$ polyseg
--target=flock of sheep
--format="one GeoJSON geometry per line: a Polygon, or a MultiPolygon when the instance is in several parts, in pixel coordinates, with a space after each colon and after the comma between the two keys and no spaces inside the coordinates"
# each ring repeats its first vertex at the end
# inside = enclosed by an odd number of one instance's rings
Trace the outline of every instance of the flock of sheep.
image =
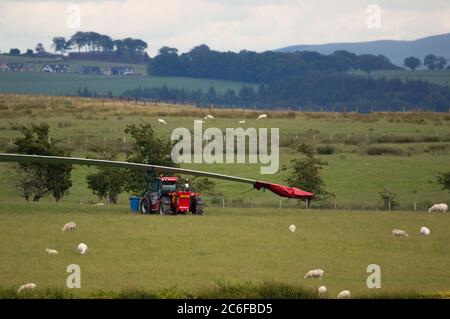
{"type": "MultiPolygon", "coordinates": [[[[324,271],[321,269],[315,269],[308,272],[304,275],[304,279],[322,279],[324,275],[324,271]]],[[[448,211],[448,204],[436,204],[429,208],[428,212],[444,212],[444,213],[448,211]]],[[[405,231],[400,229],[393,229],[392,233],[394,237],[401,237],[408,238],[409,234],[405,231]]],[[[351,292],[348,290],[342,290],[337,296],[338,299],[347,299],[351,298],[351,292]]],[[[420,229],[420,234],[424,236],[428,236],[431,234],[431,230],[427,227],[423,226],[420,229]]],[[[322,297],[326,296],[327,292],[326,286],[320,286],[318,289],[318,294],[322,297]]],[[[297,227],[293,224],[289,226],[289,230],[294,233],[296,231],[297,227]]]]}
{"type": "MultiPolygon", "coordinates": [[[[304,275],[304,279],[323,279],[324,274],[324,270],[320,269],[313,269],[315,270],[311,270],[304,275]]],[[[344,290],[338,293],[337,298],[339,299],[347,299],[351,298],[351,294],[349,290],[344,290]]],[[[325,297],[327,294],[327,290],[326,286],[321,285],[318,289],[318,293],[320,297],[325,297]]],[[[289,230],[294,233],[295,232],[297,228],[297,227],[293,224],[289,226],[289,230]]]]}
{"type": "MultiPolygon", "coordinates": [[[[324,274],[324,270],[320,269],[315,269],[308,272],[304,275],[304,279],[323,279],[324,274]]],[[[440,212],[447,212],[449,207],[445,204],[435,204],[427,211],[431,212],[435,211],[440,212]]],[[[63,225],[62,231],[66,232],[70,232],[76,230],[76,226],[75,222],[70,222],[63,225]]],[[[403,237],[408,238],[410,235],[403,230],[399,229],[394,229],[392,233],[394,237],[403,237]]],[[[32,283],[28,283],[23,285],[18,289],[18,294],[25,290],[33,290],[36,288],[36,284],[32,283]]],[[[351,292],[348,290],[344,290],[339,292],[337,296],[338,299],[347,299],[351,298],[351,292]]],[[[86,254],[88,247],[85,243],[80,243],[77,247],[78,252],[82,255],[86,254]]],[[[322,285],[318,289],[318,293],[320,297],[325,297],[327,293],[327,287],[322,285]]],[[[420,230],[420,234],[424,236],[429,236],[431,232],[429,228],[423,226],[420,230]]],[[[59,251],[52,249],[47,249],[45,250],[48,255],[57,255],[59,251]]],[[[293,224],[289,226],[289,230],[293,233],[296,232],[297,227],[293,224]]]]}
{"type": "MultiPolygon", "coordinates": [[[[204,120],[198,120],[199,122],[204,123],[205,123],[206,120],[211,120],[215,118],[213,117],[215,116],[207,114],[203,119],[204,120]]],[[[268,118],[267,114],[262,114],[257,117],[257,120],[261,120],[266,119],[268,118]]],[[[163,119],[159,118],[158,120],[158,124],[163,125],[167,125],[167,122],[163,119]]],[[[246,120],[240,120],[239,123],[241,125],[246,124],[246,120]]]]}
{"type": "MultiPolygon", "coordinates": [[[[34,283],[28,283],[19,287],[18,292],[19,294],[23,291],[35,290],[34,289],[38,286],[34,283]]],[[[62,229],[63,232],[71,232],[75,230],[76,228],[76,223],[72,221],[65,224],[62,229]]],[[[77,247],[78,252],[82,255],[86,254],[88,247],[85,243],[80,243],[77,247]]],[[[47,255],[57,255],[58,251],[54,249],[50,249],[48,247],[45,251],[47,255]]]]}

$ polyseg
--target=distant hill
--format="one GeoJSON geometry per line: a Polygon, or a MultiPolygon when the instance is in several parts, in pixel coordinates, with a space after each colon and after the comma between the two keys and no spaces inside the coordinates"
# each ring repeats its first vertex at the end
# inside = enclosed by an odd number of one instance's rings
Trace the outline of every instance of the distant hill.
{"type": "Polygon", "coordinates": [[[403,66],[404,57],[415,56],[422,60],[426,55],[431,53],[439,56],[443,56],[450,60],[450,33],[446,34],[431,36],[411,41],[383,40],[366,42],[344,43],[335,43],[316,45],[295,45],[275,50],[281,52],[308,51],[314,51],[323,54],[330,54],[337,50],[344,50],[358,54],[380,54],[385,56],[391,60],[395,65],[403,66]]]}

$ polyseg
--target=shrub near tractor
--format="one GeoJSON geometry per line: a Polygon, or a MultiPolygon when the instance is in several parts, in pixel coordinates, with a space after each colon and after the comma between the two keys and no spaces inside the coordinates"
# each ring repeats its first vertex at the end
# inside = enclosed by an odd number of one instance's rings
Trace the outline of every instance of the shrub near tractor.
{"type": "Polygon", "coordinates": [[[145,194],[141,199],[139,205],[139,209],[142,214],[159,214],[163,215],[174,214],[183,214],[189,212],[195,215],[203,215],[203,202],[199,193],[191,192],[187,183],[185,185],[183,190],[177,190],[178,178],[176,177],[159,177],[157,178],[153,178],[150,184],[150,191],[145,194]]]}

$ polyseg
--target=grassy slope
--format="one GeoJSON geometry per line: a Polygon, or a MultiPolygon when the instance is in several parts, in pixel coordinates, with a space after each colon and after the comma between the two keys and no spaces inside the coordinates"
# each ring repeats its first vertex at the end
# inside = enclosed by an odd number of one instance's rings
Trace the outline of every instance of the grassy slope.
{"type": "MultiPolygon", "coordinates": [[[[404,208],[412,208],[414,200],[423,207],[432,202],[446,202],[449,196],[436,184],[436,174],[448,170],[449,148],[445,151],[436,153],[424,152],[429,146],[436,145],[449,146],[448,143],[424,143],[390,144],[397,148],[418,148],[411,156],[369,156],[363,154],[365,145],[364,140],[360,146],[336,144],[337,154],[320,156],[330,163],[323,171],[323,176],[328,189],[336,193],[338,206],[348,208],[351,204],[353,209],[376,206],[378,201],[378,192],[386,187],[398,193],[400,202],[404,208]]],[[[10,138],[20,137],[20,132],[11,129],[14,125],[47,122],[51,125],[51,135],[66,144],[70,138],[74,155],[86,156],[86,147],[97,148],[108,143],[123,145],[124,129],[127,125],[143,121],[156,124],[157,118],[164,117],[169,125],[155,127],[161,136],[168,136],[175,127],[186,127],[192,129],[194,119],[202,117],[198,110],[159,107],[155,108],[130,105],[126,107],[119,105],[90,105],[89,102],[69,108],[46,109],[26,106],[28,102],[24,101],[16,107],[14,113],[0,118],[1,140],[7,144],[10,138]],[[187,116],[176,113],[169,117],[170,111],[183,110],[187,116]],[[200,115],[195,117],[188,114],[196,112],[200,115]],[[31,114],[26,113],[31,109],[31,114]]],[[[376,120],[366,121],[370,118],[353,116],[348,117],[327,115],[319,116],[305,114],[292,118],[273,118],[266,122],[257,122],[252,112],[243,112],[231,118],[218,118],[222,116],[228,117],[232,114],[218,110],[215,114],[217,118],[205,124],[205,128],[214,126],[223,129],[236,126],[239,118],[250,117],[247,121],[247,127],[279,127],[281,136],[288,137],[296,136],[311,140],[311,130],[318,137],[327,139],[331,133],[334,140],[343,136],[376,136],[385,135],[414,137],[433,136],[438,133],[441,137],[450,136],[450,126],[444,115],[437,115],[418,124],[413,121],[407,121],[407,114],[376,115],[376,120]]],[[[186,164],[185,167],[283,183],[285,183],[290,171],[281,171],[275,176],[260,176],[260,165],[230,164],[186,164]]],[[[248,205],[251,197],[254,205],[278,206],[278,198],[270,193],[252,191],[246,195],[241,193],[251,188],[237,188],[235,183],[217,181],[217,189],[228,201],[240,199],[248,205]]],[[[86,189],[85,176],[92,168],[77,167],[74,172],[72,193],[63,200],[74,202],[82,200],[95,200],[94,196],[86,189]]],[[[281,148],[280,166],[288,166],[295,157],[287,148],[281,148]]],[[[7,194],[5,186],[0,194],[0,198],[11,196],[12,190],[7,194]]],[[[283,205],[296,205],[291,201],[283,200],[283,205]]],[[[128,196],[124,194],[120,199],[126,202],[128,196]]],[[[0,172],[8,171],[3,163],[0,172]]],[[[8,178],[3,178],[0,183],[7,183],[8,178]]],[[[211,200],[212,196],[207,196],[207,201],[211,200]]]]}

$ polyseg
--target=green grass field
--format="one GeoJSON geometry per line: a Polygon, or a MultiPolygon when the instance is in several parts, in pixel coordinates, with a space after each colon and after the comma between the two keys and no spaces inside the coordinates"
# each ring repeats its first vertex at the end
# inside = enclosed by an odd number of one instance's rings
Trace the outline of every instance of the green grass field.
{"type": "Polygon", "coordinates": [[[110,92],[114,95],[120,95],[129,89],[135,89],[141,87],[161,87],[165,85],[170,88],[184,89],[188,91],[199,90],[207,91],[210,87],[214,87],[217,92],[224,93],[229,89],[239,91],[243,85],[248,85],[243,83],[220,80],[204,79],[196,79],[179,77],[135,76],[115,76],[93,75],[67,74],[53,74],[37,72],[0,72],[0,93],[33,94],[60,95],[72,95],[77,94],[79,88],[88,87],[91,92],[96,92],[100,95],[106,95],[110,92]]]}
{"type": "MultiPolygon", "coordinates": [[[[281,136],[280,165],[288,167],[296,155],[286,145],[295,137],[308,140],[318,145],[331,145],[336,149],[332,155],[318,155],[330,163],[322,172],[327,189],[335,193],[338,210],[316,209],[306,210],[303,204],[283,199],[280,210],[278,197],[268,192],[251,191],[234,183],[217,181],[215,193],[204,195],[207,204],[205,216],[145,216],[129,212],[128,194],[121,194],[118,205],[95,206],[96,198],[86,187],[86,174],[96,168],[76,167],[72,174],[73,186],[59,204],[49,198],[37,203],[27,203],[15,194],[12,164],[0,164],[0,298],[14,298],[16,289],[24,283],[35,282],[38,286],[37,294],[46,294],[46,288],[65,290],[66,266],[73,263],[81,265],[82,288],[61,296],[88,297],[133,296],[132,291],[151,297],[249,297],[253,296],[314,297],[318,286],[326,284],[332,298],[342,289],[349,289],[356,298],[427,296],[447,297],[450,290],[449,266],[450,262],[450,220],[448,214],[426,213],[429,203],[449,202],[449,193],[441,190],[435,175],[449,170],[450,148],[450,117],[445,114],[419,113],[380,113],[368,115],[312,113],[270,112],[268,122],[255,121],[257,112],[246,110],[208,110],[166,105],[153,106],[77,99],[0,95],[0,152],[4,152],[19,134],[17,126],[48,121],[51,127],[51,135],[78,156],[97,156],[93,151],[103,148],[122,150],[128,147],[129,140],[123,132],[126,125],[143,121],[154,124],[159,135],[168,136],[175,127],[192,128],[193,121],[211,112],[217,119],[206,122],[205,127],[236,127],[239,119],[247,118],[247,127],[279,127],[281,136]],[[376,210],[379,198],[378,194],[385,186],[398,194],[401,210],[390,212],[376,210]],[[366,267],[370,264],[380,264],[382,273],[382,289],[368,289],[366,267]],[[367,155],[367,147],[386,146],[402,152],[395,155],[367,155]],[[324,268],[324,280],[306,280],[302,277],[309,269],[324,268]],[[61,233],[61,227],[73,219],[79,226],[74,233],[61,233]],[[393,238],[391,231],[395,228],[405,229],[412,236],[407,239],[393,238]],[[75,248],[81,240],[89,245],[88,255],[80,257],[75,248]],[[431,237],[422,237],[418,232],[422,225],[431,228],[431,237]],[[45,256],[45,248],[58,249],[58,256],[45,256]],[[169,125],[157,126],[157,118],[164,118],[169,125]],[[287,228],[293,223],[298,231],[292,234],[287,228]],[[221,198],[226,198],[226,208],[221,208],[221,198]],[[414,200],[418,206],[417,213],[412,210],[414,200]]],[[[272,176],[260,176],[259,165],[241,164],[190,164],[185,167],[284,183],[289,175],[289,169],[272,176]]],[[[49,297],[56,297],[61,290],[57,290],[49,297]]]]}
{"type": "Polygon", "coordinates": [[[26,282],[35,282],[41,290],[47,287],[65,288],[66,266],[75,263],[81,266],[81,289],[75,291],[75,296],[86,296],[96,291],[147,290],[161,291],[168,288],[194,292],[211,287],[220,282],[234,284],[249,282],[260,284],[264,282],[280,282],[313,290],[324,283],[328,288],[330,297],[335,297],[340,290],[349,289],[355,297],[368,297],[413,292],[423,294],[449,291],[450,281],[448,266],[450,262],[449,232],[450,220],[447,215],[404,212],[340,212],[257,209],[211,209],[205,217],[181,216],[175,217],[145,216],[129,213],[126,206],[108,207],[62,204],[32,204],[5,202],[0,206],[0,283],[3,288],[17,287],[26,282]],[[379,264],[382,270],[382,289],[369,290],[366,285],[366,267],[370,264],[379,264]],[[307,271],[320,267],[325,270],[324,280],[306,280],[302,277],[307,271]],[[412,236],[408,239],[392,238],[391,231],[395,226],[407,230],[412,236]],[[76,221],[77,229],[72,233],[63,233],[60,227],[70,220],[76,221]],[[89,250],[86,256],[79,256],[76,247],[80,241],[87,243],[89,250]],[[418,232],[423,224],[432,229],[431,237],[421,237],[418,232]],[[43,251],[47,248],[58,249],[59,256],[47,256],[43,251]],[[298,226],[295,234],[288,230],[289,224],[298,226]]]}

